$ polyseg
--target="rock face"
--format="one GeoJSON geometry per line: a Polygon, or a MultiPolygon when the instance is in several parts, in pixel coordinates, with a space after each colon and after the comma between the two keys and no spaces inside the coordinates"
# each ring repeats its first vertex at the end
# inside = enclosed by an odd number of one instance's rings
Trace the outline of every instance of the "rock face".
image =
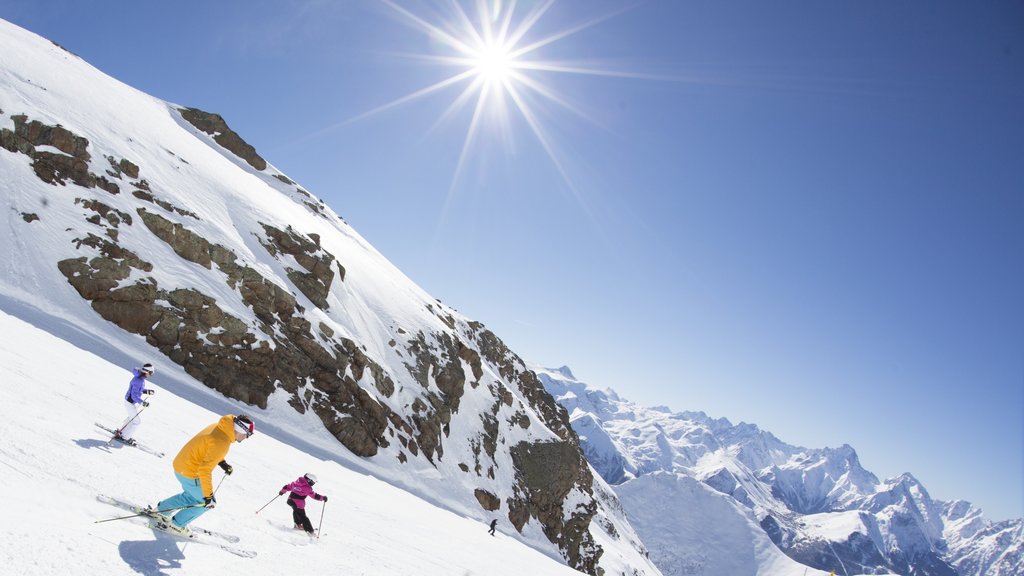
{"type": "Polygon", "coordinates": [[[244,161],[257,171],[264,171],[267,167],[267,162],[257,154],[255,149],[241,138],[238,134],[231,129],[220,115],[206,112],[195,108],[185,108],[180,111],[182,118],[200,130],[212,136],[217,143],[225,149],[244,161]]]}
{"type": "MultiPolygon", "coordinates": [[[[290,225],[285,232],[267,224],[262,225],[268,237],[260,242],[272,255],[285,254],[291,256],[306,271],[302,272],[288,268],[288,277],[292,282],[313,304],[322,309],[328,309],[327,298],[335,275],[333,267],[335,259],[332,255],[320,249],[319,238],[315,234],[305,237],[292,230],[290,225]]],[[[338,264],[339,280],[344,280],[345,269],[338,264]]]]}
{"type": "Polygon", "coordinates": [[[588,485],[592,483],[588,467],[575,443],[565,442],[521,443],[513,448],[512,455],[522,490],[510,504],[509,520],[520,530],[528,518],[535,517],[542,523],[545,532],[552,541],[558,541],[563,550],[568,555],[571,565],[584,567],[588,572],[596,568],[594,562],[599,554],[588,532],[589,523],[597,511],[596,503],[592,501],[574,510],[565,510],[567,498],[583,477],[588,485]],[[568,511],[569,521],[563,521],[568,511]]]}
{"type": "MultiPolygon", "coordinates": [[[[100,318],[138,336],[200,382],[226,396],[263,409],[280,394],[297,413],[314,415],[345,449],[362,458],[392,458],[401,465],[429,466],[465,478],[465,500],[478,507],[482,518],[502,513],[519,532],[543,535],[573,567],[589,574],[600,574],[603,551],[594,538],[595,530],[618,538],[633,531],[602,508],[615,499],[608,492],[595,496],[594,480],[566,414],[523,363],[494,333],[437,302],[427,303],[416,313],[433,327],[402,327],[397,317],[373,316],[367,321],[387,324],[388,344],[357,339],[352,330],[334,321],[331,313],[352,314],[349,280],[364,281],[367,270],[347,269],[324,246],[322,232],[268,217],[239,232],[244,241],[233,243],[211,239],[205,214],[149,164],[104,150],[101,155],[87,139],[67,129],[19,114],[10,117],[14,127],[0,129],[0,148],[20,156],[47,188],[50,201],[78,210],[78,223],[64,227],[71,253],[51,264],[100,318]],[[186,276],[168,274],[166,261],[145,256],[172,253],[186,276]]],[[[255,171],[269,170],[265,161],[215,114],[180,108],[180,116],[255,171]]],[[[270,173],[265,180],[286,193],[313,218],[330,218],[330,213],[283,175],[270,173]]],[[[23,227],[46,224],[47,212],[20,212],[23,227]]],[[[179,171],[192,169],[184,157],[167,150],[179,171]]],[[[630,569],[637,574],[657,574],[649,564],[630,569]]]]}

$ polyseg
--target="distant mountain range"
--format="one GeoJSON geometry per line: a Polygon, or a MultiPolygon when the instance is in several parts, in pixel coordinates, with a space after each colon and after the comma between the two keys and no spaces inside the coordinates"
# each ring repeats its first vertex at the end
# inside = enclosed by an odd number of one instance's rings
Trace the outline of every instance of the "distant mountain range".
{"type": "Polygon", "coordinates": [[[621,398],[612,390],[597,391],[576,380],[569,369],[534,368],[545,387],[567,411],[590,465],[615,489],[633,525],[665,576],[736,573],[737,551],[762,548],[765,539],[800,564],[842,574],[894,574],[929,576],[1017,576],[1024,573],[1024,520],[996,522],[985,521],[980,510],[965,501],[944,502],[932,499],[923,485],[908,473],[883,481],[862,467],[853,447],[808,449],[789,445],[754,425],[711,418],[701,412],[672,412],[665,407],[645,408],[621,398]],[[731,524],[740,527],[722,535],[722,526],[731,524]],[[732,539],[726,547],[719,540],[723,537],[732,539]]]}

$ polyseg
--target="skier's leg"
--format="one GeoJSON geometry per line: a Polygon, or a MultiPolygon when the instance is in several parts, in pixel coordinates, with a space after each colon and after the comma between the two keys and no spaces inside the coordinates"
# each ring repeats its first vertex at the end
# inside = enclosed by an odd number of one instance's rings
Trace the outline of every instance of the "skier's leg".
{"type": "Polygon", "coordinates": [[[297,509],[297,511],[301,517],[298,524],[302,526],[305,531],[311,535],[314,531],[311,522],[306,513],[304,509],[297,509]]]}
{"type": "Polygon", "coordinates": [[[188,478],[176,473],[177,478],[183,487],[183,492],[158,503],[157,510],[183,508],[173,515],[173,523],[180,528],[185,526],[207,511],[207,508],[203,507],[204,495],[198,479],[188,478]]]}
{"type": "Polygon", "coordinates": [[[127,439],[132,438],[141,421],[141,417],[138,414],[138,406],[131,402],[125,401],[124,406],[127,417],[122,424],[121,437],[127,439]]]}
{"type": "Polygon", "coordinates": [[[299,509],[293,500],[289,499],[287,503],[292,509],[293,525],[297,528],[302,527],[301,519],[304,515],[303,509],[299,509]]]}

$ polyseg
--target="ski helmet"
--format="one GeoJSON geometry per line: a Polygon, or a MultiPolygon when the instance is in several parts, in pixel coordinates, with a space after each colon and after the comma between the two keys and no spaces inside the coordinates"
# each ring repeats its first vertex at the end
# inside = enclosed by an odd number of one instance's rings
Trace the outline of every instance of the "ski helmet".
{"type": "Polygon", "coordinates": [[[310,485],[312,485],[317,482],[317,477],[312,473],[305,473],[304,477],[310,485]]]}
{"type": "Polygon", "coordinates": [[[237,433],[242,433],[247,438],[254,434],[255,430],[254,422],[252,420],[248,415],[242,414],[234,417],[234,423],[237,433]]]}
{"type": "Polygon", "coordinates": [[[147,363],[142,366],[141,371],[142,372],[146,374],[147,376],[152,375],[155,371],[151,363],[147,363]]]}

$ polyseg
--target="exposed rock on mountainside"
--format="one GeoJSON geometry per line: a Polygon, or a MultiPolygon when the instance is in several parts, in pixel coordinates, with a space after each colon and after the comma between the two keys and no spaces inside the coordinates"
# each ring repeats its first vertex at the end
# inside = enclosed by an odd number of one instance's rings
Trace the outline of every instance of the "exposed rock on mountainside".
{"type": "Polygon", "coordinates": [[[228,151],[247,162],[250,166],[259,171],[267,169],[267,162],[257,154],[255,149],[230,128],[220,115],[206,112],[195,108],[184,108],[179,111],[183,118],[198,129],[212,136],[215,142],[228,151]]]}
{"type": "MultiPolygon", "coordinates": [[[[25,106],[13,114],[0,112],[0,168],[20,182],[5,195],[19,241],[6,248],[16,260],[30,262],[31,273],[4,279],[0,289],[12,299],[41,294],[36,284],[70,287],[89,307],[65,320],[100,334],[116,329],[133,334],[208,388],[261,410],[282,405],[315,418],[346,450],[373,463],[374,469],[435,502],[485,518],[504,515],[526,543],[559,552],[569,564],[591,575],[607,571],[658,575],[609,492],[592,476],[566,414],[515,354],[495,334],[424,294],[322,203],[271,166],[218,115],[166,104],[123,86],[52,45],[25,40],[34,57],[5,59],[0,65],[41,65],[0,76],[34,80],[0,84],[0,106],[25,106]],[[85,82],[91,87],[87,94],[72,88],[85,82]]],[[[21,32],[4,23],[8,41],[21,32]]]]}

